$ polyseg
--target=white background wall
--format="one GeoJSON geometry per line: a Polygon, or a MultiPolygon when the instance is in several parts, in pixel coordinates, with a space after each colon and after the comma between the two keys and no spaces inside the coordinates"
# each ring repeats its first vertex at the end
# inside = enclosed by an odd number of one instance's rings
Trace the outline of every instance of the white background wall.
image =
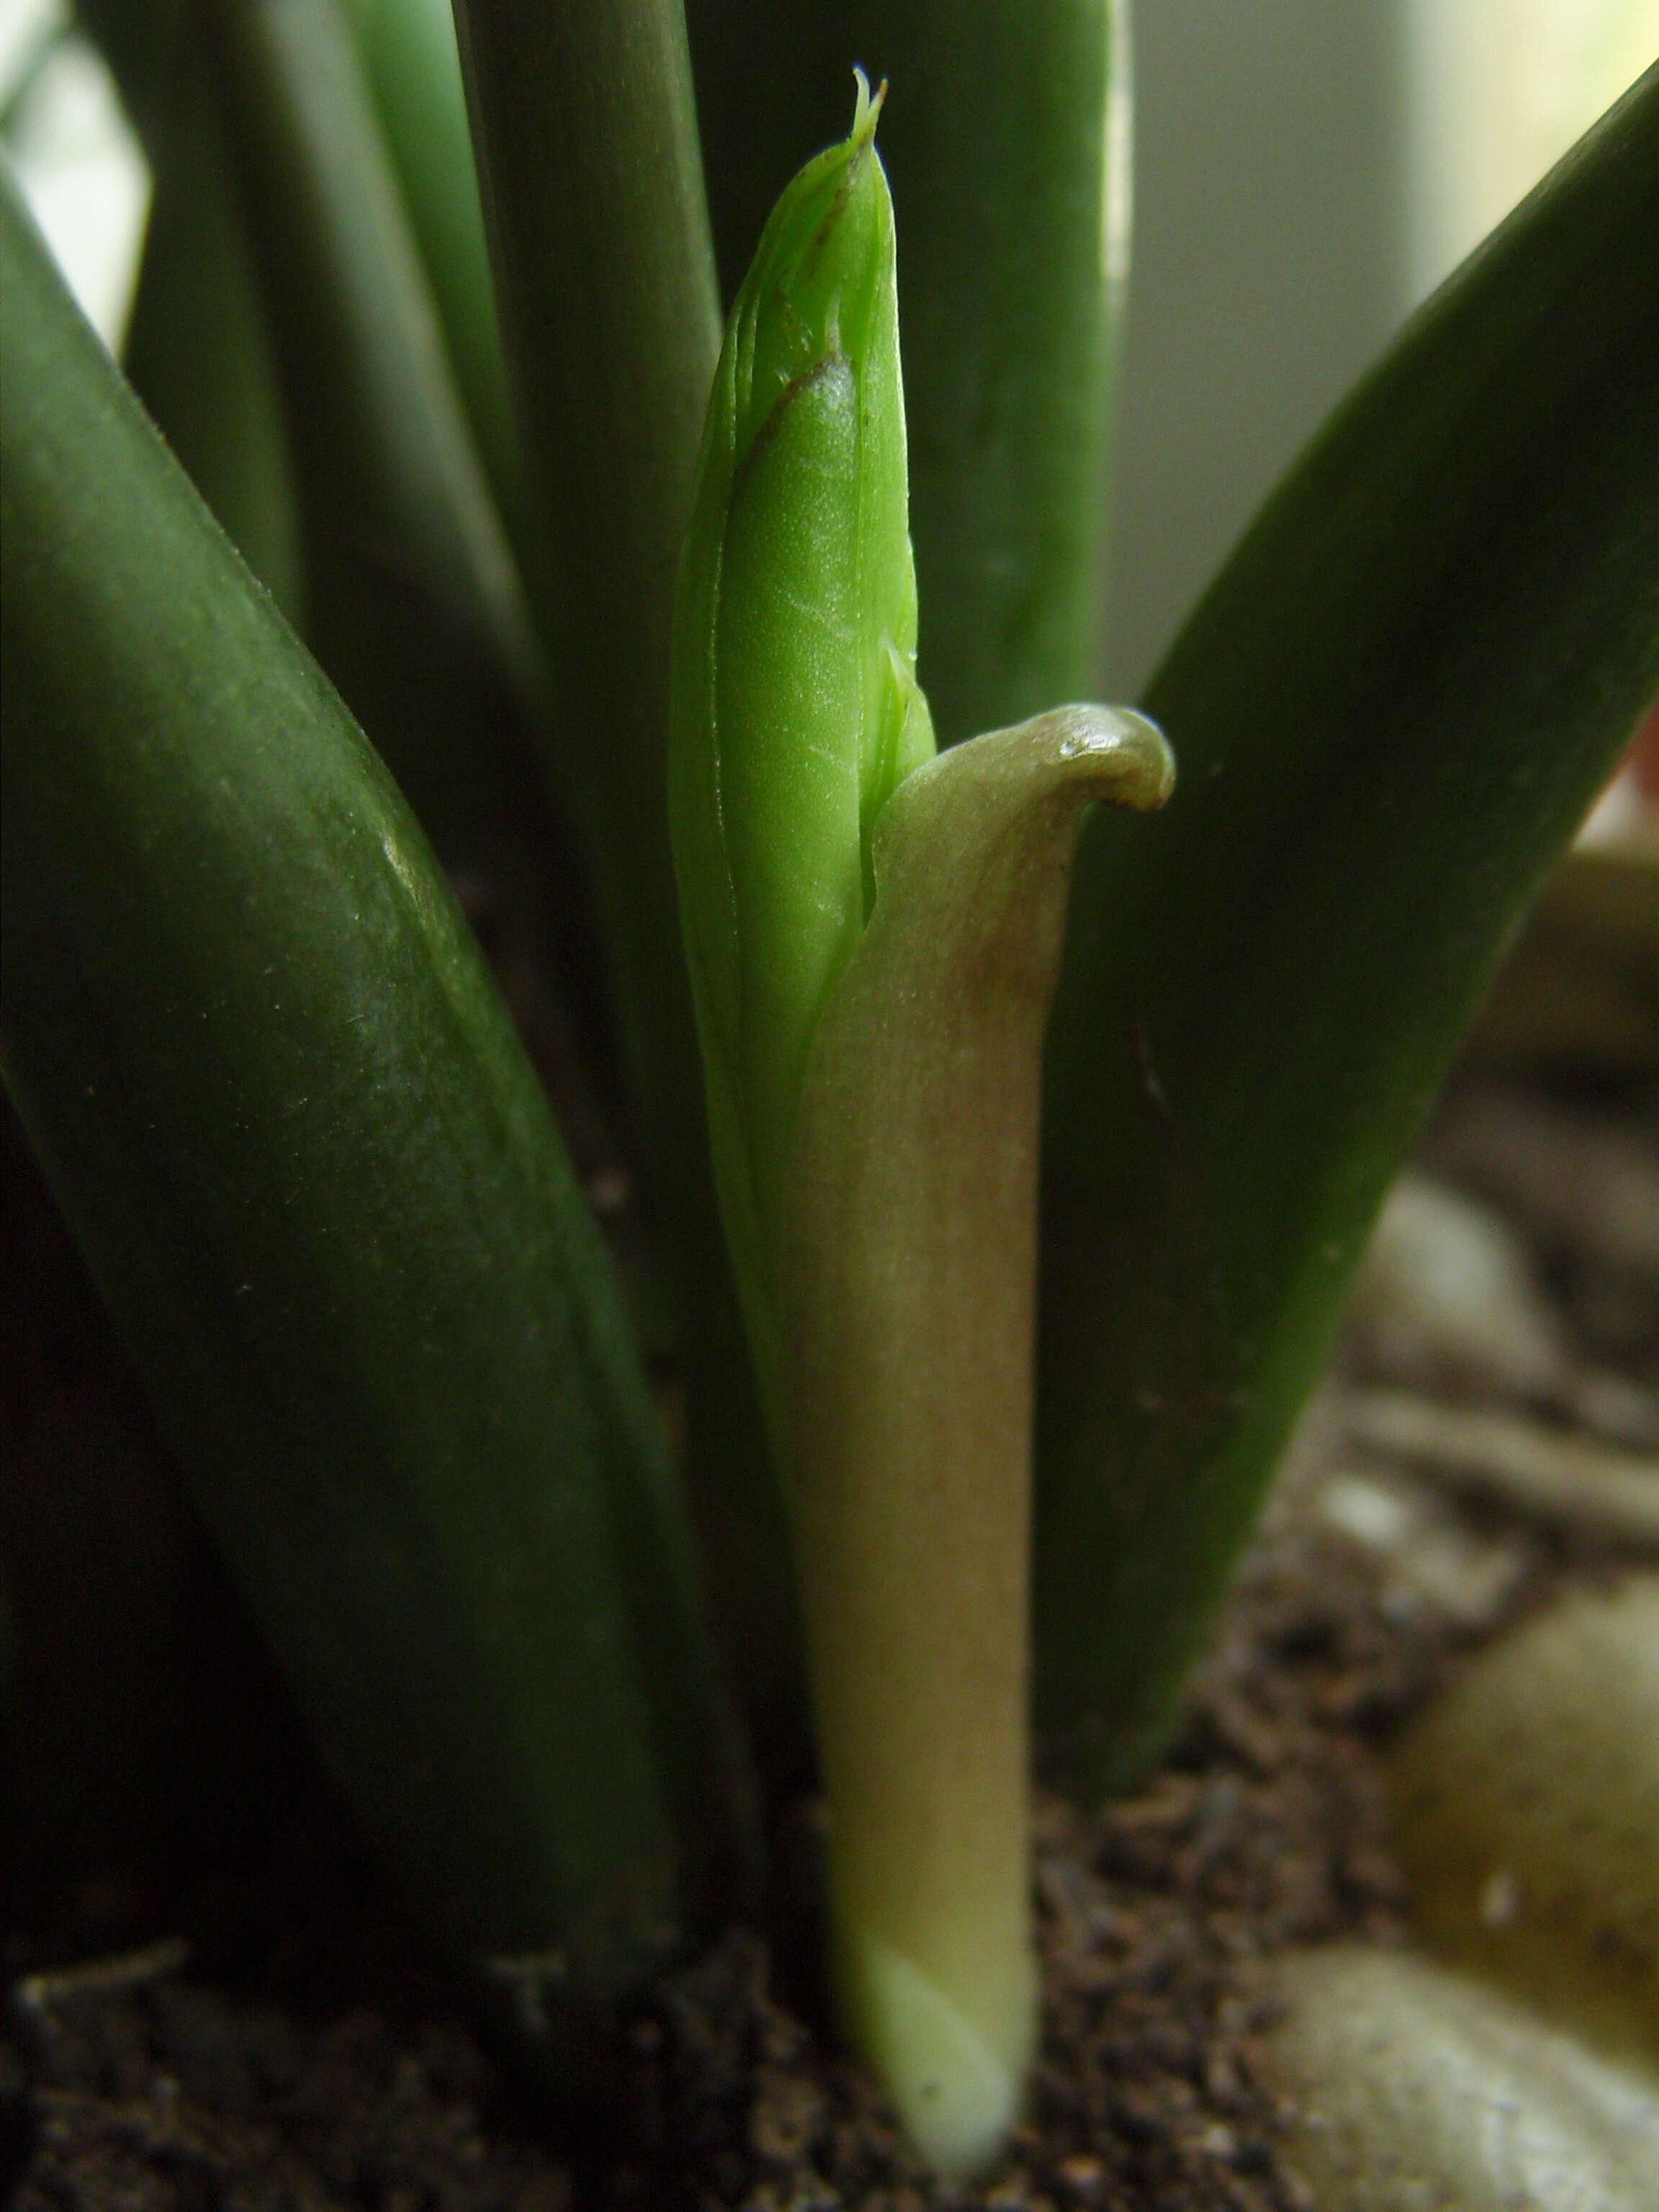
{"type": "Polygon", "coordinates": [[[1203,586],[1281,471],[1401,319],[1659,51],[1659,0],[1135,0],[1135,246],[1120,416],[1107,656],[1110,695],[1133,697],[1203,586]]]}

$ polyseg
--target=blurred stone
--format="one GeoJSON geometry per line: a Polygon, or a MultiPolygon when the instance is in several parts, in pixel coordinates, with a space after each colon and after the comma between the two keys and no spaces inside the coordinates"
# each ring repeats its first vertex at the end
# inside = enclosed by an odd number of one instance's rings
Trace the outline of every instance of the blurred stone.
{"type": "Polygon", "coordinates": [[[1577,1593],[1483,1652],[1411,1729],[1392,1760],[1397,1838],[1424,1932],[1437,1947],[1613,2049],[1659,2064],[1659,1577],[1639,1577],[1613,1595],[1577,1593]]]}
{"type": "Polygon", "coordinates": [[[1654,2174],[1659,2172],[1659,2082],[1613,2065],[1480,1984],[1402,1953],[1336,1947],[1287,1959],[1276,1982],[1285,2013],[1267,2039],[1290,2130],[1289,2152],[1322,2212],[1652,2212],[1654,2174]]]}

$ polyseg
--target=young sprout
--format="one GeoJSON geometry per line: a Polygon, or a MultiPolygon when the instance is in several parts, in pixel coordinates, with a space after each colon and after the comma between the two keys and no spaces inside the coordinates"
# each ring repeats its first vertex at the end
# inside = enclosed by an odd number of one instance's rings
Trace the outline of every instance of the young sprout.
{"type": "Polygon", "coordinates": [[[1044,1024],[1060,954],[1073,842],[1088,801],[1155,807],[1171,786],[1170,756],[1156,727],[1135,714],[1073,706],[957,747],[917,771],[894,795],[877,827],[875,911],[827,1006],[812,1047],[793,1147],[784,1271],[786,1394],[796,1547],[830,1826],[833,1964],[847,2023],[920,2143],[947,2171],[978,2166],[1015,2119],[1036,2030],[1027,1869],[1028,1547],[1040,1063],[1044,1024]]]}
{"type": "Polygon", "coordinates": [[[860,72],[853,131],[798,175],[774,211],[732,313],[710,403],[675,613],[669,799],[684,932],[703,1052],[717,1183],[769,1419],[779,1434],[777,1265],[789,1137],[810,1042],[830,984],[858,943],[872,900],[871,846],[876,817],[898,781],[935,749],[927,707],[915,680],[916,594],[909,540],[891,204],[872,141],[886,87],[872,97],[860,72]]]}
{"type": "Polygon", "coordinates": [[[715,385],[677,607],[670,811],[721,1200],[789,1500],[829,1821],[832,1963],[845,2024],[921,2148],[947,2172],[982,2165],[1017,2117],[1036,2024],[1027,1889],[1028,1538],[1039,1067],[1078,817],[1091,799],[1156,806],[1171,783],[1169,749],[1151,723],[1103,708],[1067,707],[934,757],[931,723],[914,674],[917,613],[909,545],[891,204],[872,141],[879,106],[860,77],[853,132],[799,175],[775,210],[734,307],[715,385]]]}

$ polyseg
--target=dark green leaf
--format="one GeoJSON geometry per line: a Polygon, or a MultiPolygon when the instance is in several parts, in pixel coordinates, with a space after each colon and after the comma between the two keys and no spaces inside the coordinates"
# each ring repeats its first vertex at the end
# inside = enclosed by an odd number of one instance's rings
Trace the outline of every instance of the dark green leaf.
{"type": "Polygon", "coordinates": [[[609,1998],[655,1966],[708,1895],[719,1840],[720,1744],[686,1525],[605,1259],[512,1024],[415,820],[335,696],[234,554],[79,317],[10,192],[0,203],[3,355],[4,1056],[8,1085],[226,1554],[344,1788],[410,1891],[470,1949],[562,1954],[570,1998],[609,1998]]]}
{"type": "Polygon", "coordinates": [[[1133,837],[1097,816],[1079,853],[1066,960],[1049,1040],[1045,1130],[1036,1573],[1038,1717],[1072,1779],[1094,1790],[1133,1773],[1167,1732],[1182,1679],[1304,1397],[1320,1367],[1367,1230],[1513,929],[1659,682],[1659,76],[1652,71],[1415,319],[1277,493],[1182,633],[1146,699],[1181,761],[1182,787],[1157,834],[1133,837]]]}

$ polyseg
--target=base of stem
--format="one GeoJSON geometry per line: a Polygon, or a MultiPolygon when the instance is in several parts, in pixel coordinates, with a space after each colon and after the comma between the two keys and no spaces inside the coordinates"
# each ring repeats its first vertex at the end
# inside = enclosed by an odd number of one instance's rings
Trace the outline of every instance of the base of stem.
{"type": "Polygon", "coordinates": [[[843,1929],[838,1960],[844,2015],[865,2060],[875,2071],[913,2142],[944,2175],[962,2179],[983,2168],[1002,2147],[1018,2117],[1036,2039],[1037,1990],[1034,1961],[1025,1959],[1016,1990],[998,2005],[995,2023],[975,2023],[911,1958],[872,1936],[843,1929]]]}

